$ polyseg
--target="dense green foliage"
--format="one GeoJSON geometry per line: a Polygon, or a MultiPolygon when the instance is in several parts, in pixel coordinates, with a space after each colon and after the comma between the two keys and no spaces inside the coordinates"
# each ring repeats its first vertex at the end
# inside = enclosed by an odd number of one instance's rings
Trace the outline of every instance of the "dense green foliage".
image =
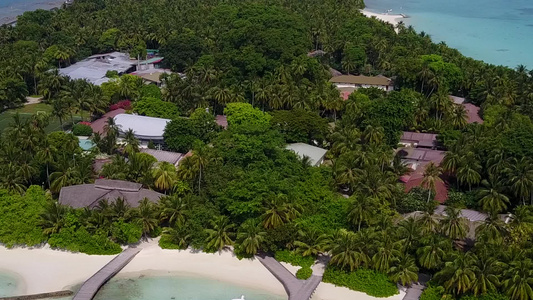
{"type": "Polygon", "coordinates": [[[185,249],[189,246],[213,253],[233,245],[237,255],[248,258],[261,251],[287,250],[312,259],[322,253],[332,256],[325,280],[378,296],[396,294],[395,282],[405,285],[417,281],[419,270],[432,274],[439,291],[458,297],[472,294],[478,296],[501,292],[513,299],[531,299],[533,211],[530,204],[533,187],[533,101],[533,76],[523,65],[515,69],[489,65],[463,56],[443,43],[432,43],[430,36],[399,23],[396,33],[391,25],[361,16],[362,1],[263,1],[189,1],[78,0],[63,10],[25,12],[14,26],[0,26],[0,100],[1,110],[21,105],[29,93],[42,95],[52,108],[52,114],[36,113],[24,121],[17,114],[0,139],[0,187],[8,191],[0,194],[8,208],[0,208],[9,222],[28,213],[28,219],[19,220],[21,232],[0,231],[7,244],[48,242],[54,247],[90,253],[117,253],[119,246],[162,233],[161,247],[185,249]],[[165,132],[165,148],[192,153],[181,161],[178,169],[139,151],[140,144],[131,130],[123,133],[111,118],[101,134],[93,134],[96,151],[113,155],[112,162],[95,175],[92,168],[94,153],[81,155],[76,136],[62,132],[44,133],[50,118],[57,118],[62,126],[74,122],[74,112],[85,118],[95,118],[128,99],[138,113],[172,118],[165,132]],[[97,176],[133,181],[167,194],[157,205],[144,201],[135,210],[112,203],[87,211],[66,209],[54,202],[32,204],[27,198],[36,191],[32,184],[44,185],[55,198],[63,186],[92,182],[97,176]],[[185,73],[162,76],[162,90],[132,75],[115,76],[100,86],[60,76],[57,70],[93,54],[119,50],[142,57],[148,48],[160,49],[168,68],[185,73]],[[424,171],[424,189],[406,195],[398,178],[409,171],[395,151],[402,129],[438,133],[441,146],[449,150],[440,168],[434,165],[424,171]],[[450,194],[450,206],[476,208],[489,215],[474,231],[454,207],[437,219],[427,207],[417,217],[401,220],[399,212],[418,210],[429,202],[442,172],[456,191],[450,194]],[[381,75],[394,78],[395,91],[386,93],[376,88],[356,90],[345,102],[330,82],[330,67],[346,74],[381,75]],[[327,163],[317,169],[284,148],[286,142],[306,142],[328,148],[327,163]],[[465,108],[452,102],[448,95],[464,96],[469,102],[479,105],[486,124],[468,124],[465,108]],[[213,115],[226,113],[229,129],[220,132],[213,115]],[[502,223],[496,214],[512,212],[509,223],[502,223]]]}
{"type": "Polygon", "coordinates": [[[312,269],[309,267],[303,267],[299,269],[298,269],[296,273],[296,276],[298,279],[305,280],[312,276],[312,269]]]}
{"type": "Polygon", "coordinates": [[[323,281],[337,285],[347,287],[353,290],[363,292],[371,296],[378,297],[389,297],[399,293],[395,284],[389,280],[387,276],[376,271],[364,269],[359,269],[353,272],[347,272],[329,266],[324,274],[323,281]]]}
{"type": "Polygon", "coordinates": [[[161,99],[150,97],[145,97],[135,102],[133,106],[133,111],[138,114],[141,115],[160,118],[173,119],[179,116],[179,112],[177,106],[173,103],[162,101],[161,99]]]}
{"type": "Polygon", "coordinates": [[[91,136],[93,132],[92,128],[88,125],[82,124],[75,124],[72,129],[72,133],[76,136],[91,136]]]}
{"type": "Polygon", "coordinates": [[[37,245],[45,241],[46,237],[40,227],[40,216],[43,212],[48,199],[43,190],[37,186],[31,186],[23,196],[15,193],[10,193],[5,190],[0,190],[0,243],[10,247],[17,245],[25,245],[32,246],[37,245]]]}
{"type": "Polygon", "coordinates": [[[303,268],[308,268],[312,266],[314,262],[313,258],[308,256],[306,257],[303,256],[292,252],[288,250],[282,250],[280,251],[276,251],[275,256],[276,260],[288,263],[294,266],[299,266],[303,268]]]}

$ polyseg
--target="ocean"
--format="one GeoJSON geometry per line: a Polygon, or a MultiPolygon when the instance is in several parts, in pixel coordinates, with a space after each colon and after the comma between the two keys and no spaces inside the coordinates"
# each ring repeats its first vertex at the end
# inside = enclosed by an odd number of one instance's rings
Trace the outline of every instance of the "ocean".
{"type": "Polygon", "coordinates": [[[391,14],[404,14],[410,17],[402,21],[408,25],[413,25],[417,32],[423,31],[431,36],[434,43],[443,41],[449,46],[457,49],[467,56],[493,64],[508,66],[514,68],[521,63],[530,69],[533,69],[533,1],[529,0],[365,0],[366,7],[370,12],[383,13],[392,8],[391,14]]]}
{"type": "Polygon", "coordinates": [[[0,24],[8,23],[15,20],[16,16],[20,15],[24,12],[39,9],[44,9],[48,10],[56,7],[60,7],[64,2],[64,0],[0,0],[0,24]]]}
{"type": "Polygon", "coordinates": [[[4,273],[0,273],[0,297],[14,296],[18,288],[18,283],[16,278],[12,276],[8,275],[4,273]]]}

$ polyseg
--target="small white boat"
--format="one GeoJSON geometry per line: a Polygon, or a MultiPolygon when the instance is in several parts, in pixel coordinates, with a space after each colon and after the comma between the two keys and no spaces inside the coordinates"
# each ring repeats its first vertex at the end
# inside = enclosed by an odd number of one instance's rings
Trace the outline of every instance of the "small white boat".
{"type": "Polygon", "coordinates": [[[243,296],[242,294],[240,298],[232,299],[233,300],[245,300],[244,294],[243,296]]]}

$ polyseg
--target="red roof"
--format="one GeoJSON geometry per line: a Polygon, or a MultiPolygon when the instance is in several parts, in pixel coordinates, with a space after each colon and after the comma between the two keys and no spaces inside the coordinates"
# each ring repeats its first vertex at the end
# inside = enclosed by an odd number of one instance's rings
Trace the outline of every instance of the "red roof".
{"type": "Polygon", "coordinates": [[[344,99],[342,100],[348,100],[349,96],[352,92],[353,91],[341,91],[340,93],[342,98],[344,99]]]}
{"type": "Polygon", "coordinates": [[[465,103],[461,104],[463,105],[467,113],[468,117],[468,123],[476,123],[483,124],[483,121],[479,115],[479,112],[480,108],[470,103],[465,103]]]}
{"type": "Polygon", "coordinates": [[[91,123],[91,127],[93,130],[93,132],[97,132],[101,134],[105,133],[103,129],[109,117],[114,118],[116,115],[121,114],[126,112],[125,110],[120,108],[112,111],[110,111],[103,115],[102,118],[96,120],[91,123]]]}

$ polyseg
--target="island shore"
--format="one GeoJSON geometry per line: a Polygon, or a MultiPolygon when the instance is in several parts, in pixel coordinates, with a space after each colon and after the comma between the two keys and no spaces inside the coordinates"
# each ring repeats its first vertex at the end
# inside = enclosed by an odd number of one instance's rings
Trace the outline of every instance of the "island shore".
{"type": "MultiPolygon", "coordinates": [[[[212,254],[187,250],[182,251],[161,249],[155,239],[149,242],[143,243],[137,247],[144,249],[116,276],[121,278],[145,276],[171,275],[185,275],[205,277],[251,288],[264,290],[273,294],[286,295],[284,288],[274,276],[257,260],[251,260],[247,259],[239,260],[229,251],[212,254]]],[[[54,250],[46,247],[33,249],[25,248],[8,249],[0,246],[0,272],[9,274],[20,280],[18,291],[21,294],[31,294],[64,290],[80,284],[111,260],[115,256],[90,255],[54,250]]],[[[332,300],[345,299],[364,300],[377,299],[363,293],[352,291],[346,288],[336,287],[331,284],[321,283],[312,299],[317,300],[332,300]]],[[[386,299],[403,299],[403,293],[386,299]]],[[[291,272],[295,272],[298,268],[291,266],[287,266],[291,272]]]]}
{"type": "Polygon", "coordinates": [[[364,15],[369,18],[374,17],[378,19],[391,24],[395,27],[402,19],[406,18],[405,15],[397,14],[393,14],[375,13],[364,9],[360,12],[364,15]]]}

